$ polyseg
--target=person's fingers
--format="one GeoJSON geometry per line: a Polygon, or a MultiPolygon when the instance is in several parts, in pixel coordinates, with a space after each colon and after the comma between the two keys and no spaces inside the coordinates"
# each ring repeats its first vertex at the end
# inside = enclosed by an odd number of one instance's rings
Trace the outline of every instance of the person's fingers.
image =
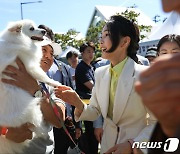
{"type": "Polygon", "coordinates": [[[139,80],[135,82],[135,88],[136,92],[140,94],[142,90],[142,84],[139,80]]]}
{"type": "Polygon", "coordinates": [[[143,71],[140,75],[140,79],[142,77],[147,77],[152,75],[156,72],[160,72],[158,71],[162,70],[160,71],[165,70],[168,68],[180,68],[180,60],[179,62],[180,57],[180,53],[176,53],[178,54],[171,54],[163,55],[155,59],[154,63],[147,69],[143,71]]]}
{"type": "Polygon", "coordinates": [[[100,133],[99,143],[100,141],[101,143],[102,135],[104,134],[100,133]]]}
{"type": "Polygon", "coordinates": [[[26,133],[26,138],[28,139],[32,139],[33,135],[32,131],[31,130],[27,130],[26,133]]]}
{"type": "Polygon", "coordinates": [[[143,89],[146,89],[148,92],[148,89],[151,89],[155,87],[158,87],[160,83],[166,83],[170,81],[170,82],[174,82],[178,81],[179,83],[180,77],[180,72],[179,68],[177,69],[164,70],[163,72],[158,72],[149,76],[150,77],[140,78],[140,81],[142,84],[143,89]]]}
{"type": "Polygon", "coordinates": [[[25,124],[28,129],[31,129],[35,127],[34,125],[30,123],[27,123],[25,124]]]}
{"type": "Polygon", "coordinates": [[[18,74],[19,70],[15,67],[10,65],[8,65],[5,70],[6,73],[8,71],[13,73],[15,74],[18,74]]]}
{"type": "Polygon", "coordinates": [[[76,139],[77,139],[81,136],[81,132],[77,131],[76,132],[76,139]]]}
{"type": "Polygon", "coordinates": [[[104,153],[107,154],[111,154],[111,153],[116,151],[117,149],[117,147],[115,146],[111,148],[106,152],[104,153]]]}
{"type": "Polygon", "coordinates": [[[8,72],[3,71],[5,72],[2,72],[2,74],[3,74],[14,79],[17,79],[17,74],[8,72]]]}
{"type": "Polygon", "coordinates": [[[56,97],[60,98],[62,95],[62,91],[60,91],[56,89],[55,88],[54,92],[56,96],[56,97]]]}
{"type": "Polygon", "coordinates": [[[18,58],[16,58],[16,63],[18,66],[20,70],[26,70],[24,65],[20,59],[18,58]]]}
{"type": "Polygon", "coordinates": [[[139,92],[144,102],[148,102],[150,100],[152,102],[156,102],[168,99],[173,99],[180,96],[180,91],[178,90],[180,85],[179,85],[180,83],[178,82],[174,82],[172,83],[165,83],[156,87],[157,88],[146,89],[145,91],[142,87],[142,90],[139,92]]]}
{"type": "Polygon", "coordinates": [[[58,86],[58,89],[61,91],[67,90],[71,90],[71,87],[66,86],[62,85],[63,86],[58,86]]]}
{"type": "Polygon", "coordinates": [[[15,80],[7,79],[2,78],[1,81],[4,83],[12,85],[17,86],[17,82],[15,80]]]}
{"type": "Polygon", "coordinates": [[[98,134],[95,134],[97,141],[100,142],[100,138],[98,134]]]}

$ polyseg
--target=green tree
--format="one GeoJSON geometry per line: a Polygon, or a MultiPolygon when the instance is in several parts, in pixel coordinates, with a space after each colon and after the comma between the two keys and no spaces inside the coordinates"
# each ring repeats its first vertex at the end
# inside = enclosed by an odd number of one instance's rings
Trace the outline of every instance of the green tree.
{"type": "Polygon", "coordinates": [[[126,11],[121,13],[121,15],[136,23],[139,29],[140,33],[140,40],[145,39],[143,38],[148,37],[146,36],[147,32],[150,32],[152,27],[153,26],[148,25],[150,26],[142,25],[140,25],[137,20],[137,19],[140,14],[141,13],[136,13],[136,12],[131,10],[131,11],[126,10],[126,11]]]}
{"type": "Polygon", "coordinates": [[[79,46],[85,41],[82,39],[77,39],[77,37],[79,33],[80,32],[75,31],[77,30],[71,29],[69,30],[67,31],[69,32],[62,34],[57,34],[56,32],[55,37],[55,42],[59,44],[61,44],[59,45],[63,48],[61,49],[64,50],[68,47],[66,46],[71,46],[77,49],[79,49],[79,46]]]}
{"type": "MultiPolygon", "coordinates": [[[[96,46],[97,52],[95,56],[96,58],[102,55],[99,54],[100,47],[99,49],[99,46],[98,39],[101,32],[105,24],[105,21],[100,21],[95,25],[90,25],[90,27],[88,29],[86,36],[86,40],[88,41],[92,41],[94,42],[96,46]]],[[[150,32],[152,27],[152,26],[139,25],[137,21],[137,19],[140,14],[135,12],[135,11],[130,10],[129,12],[128,8],[126,11],[121,13],[120,15],[121,15],[136,23],[139,28],[140,32],[140,40],[144,39],[146,36],[146,32],[150,32]]],[[[137,6],[133,5],[135,6],[131,6],[130,8],[134,8],[137,6]]],[[[118,12],[117,14],[119,14],[118,12]]]]}
{"type": "Polygon", "coordinates": [[[91,41],[94,42],[96,49],[95,55],[95,59],[99,57],[101,57],[101,55],[99,43],[99,38],[103,28],[105,24],[105,21],[102,21],[102,20],[98,22],[95,26],[91,24],[89,28],[88,29],[85,40],[87,41],[91,41]]]}
{"type": "MultiPolygon", "coordinates": [[[[84,41],[84,39],[77,40],[77,35],[80,33],[73,29],[68,30],[68,32],[63,34],[55,34],[55,42],[59,43],[61,46],[64,51],[67,47],[67,46],[71,46],[76,48],[79,49],[80,45],[85,41],[90,41],[94,42],[96,47],[96,51],[95,58],[100,57],[101,55],[100,49],[99,46],[99,37],[103,28],[105,24],[105,21],[102,20],[95,24],[97,25],[90,25],[90,26],[87,31],[87,33],[84,41]]],[[[126,11],[121,13],[121,15],[129,19],[130,20],[134,21],[138,26],[140,31],[140,40],[144,39],[146,36],[146,32],[150,32],[152,27],[151,26],[139,25],[137,21],[137,19],[140,14],[135,12],[135,11],[130,10],[129,12],[128,8],[126,11]]],[[[133,5],[135,6],[131,6],[130,8],[134,8],[138,6],[133,5]]]]}

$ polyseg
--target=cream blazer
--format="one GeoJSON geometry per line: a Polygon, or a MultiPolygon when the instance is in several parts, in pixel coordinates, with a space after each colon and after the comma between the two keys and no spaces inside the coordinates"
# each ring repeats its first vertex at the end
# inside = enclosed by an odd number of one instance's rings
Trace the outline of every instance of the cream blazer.
{"type": "Polygon", "coordinates": [[[109,65],[98,68],[95,73],[95,85],[92,92],[92,96],[90,100],[90,105],[85,105],[82,113],[80,117],[76,117],[76,121],[85,120],[93,121],[98,118],[101,113],[104,119],[103,130],[104,130],[102,139],[101,144],[101,153],[105,153],[108,149],[112,147],[116,144],[124,142],[129,139],[133,139],[140,142],[144,141],[148,141],[151,135],[152,130],[156,121],[156,120],[152,114],[148,112],[148,111],[142,102],[140,96],[136,92],[134,88],[134,83],[137,78],[140,71],[146,68],[145,66],[137,64],[129,57],[120,75],[117,86],[114,103],[113,114],[113,119],[108,118],[107,116],[109,101],[110,77],[109,69],[109,65]],[[147,113],[149,113],[149,118],[147,118],[147,113]],[[147,125],[147,120],[148,122],[149,125],[147,125]]]}

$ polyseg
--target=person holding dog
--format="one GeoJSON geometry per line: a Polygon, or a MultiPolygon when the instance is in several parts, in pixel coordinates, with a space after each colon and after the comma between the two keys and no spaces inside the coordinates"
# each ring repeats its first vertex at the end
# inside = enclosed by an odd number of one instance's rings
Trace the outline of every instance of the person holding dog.
{"type": "MultiPolygon", "coordinates": [[[[8,66],[3,73],[8,76],[12,78],[13,79],[2,79],[2,82],[16,86],[25,90],[35,97],[42,97],[41,108],[43,115],[44,119],[46,122],[46,126],[49,131],[47,139],[41,138],[34,138],[32,139],[32,133],[30,129],[34,126],[31,124],[27,123],[17,128],[7,128],[7,130],[3,135],[8,139],[14,142],[19,143],[24,141],[28,139],[32,140],[32,144],[24,149],[23,153],[27,154],[36,153],[48,154],[53,152],[54,148],[54,141],[52,127],[53,126],[60,128],[62,127],[53,111],[48,98],[46,97],[46,93],[44,88],[42,87],[40,83],[39,83],[28,74],[22,62],[17,57],[16,62],[19,68],[16,68],[12,66],[8,66]]],[[[58,50],[58,45],[49,40],[46,40],[42,42],[42,48],[43,56],[41,60],[41,66],[44,71],[47,72],[50,68],[53,63],[53,55],[55,52],[59,52],[60,46],[58,50]]],[[[65,103],[60,99],[59,99],[53,95],[52,96],[52,97],[56,103],[59,109],[61,118],[65,121],[65,103]]],[[[49,90],[50,94],[54,88],[46,85],[45,84],[46,88],[49,90]]],[[[4,130],[4,127],[1,126],[1,130],[4,130]]]]}
{"type": "MultiPolygon", "coordinates": [[[[51,67],[47,72],[47,74],[48,76],[56,81],[60,82],[62,85],[66,85],[72,87],[74,90],[75,86],[71,77],[71,74],[70,67],[61,61],[56,59],[55,57],[59,56],[58,55],[58,53],[54,53],[54,57],[54,61],[51,67]]],[[[71,144],[72,146],[72,142],[65,132],[63,128],[58,128],[54,127],[53,129],[55,146],[54,153],[57,154],[61,153],[62,154],[66,154],[71,144]]],[[[73,123],[75,126],[75,130],[73,130],[71,130],[72,133],[75,141],[77,141],[81,135],[81,123],[79,122],[75,122],[74,117],[74,108],[70,105],[66,103],[66,118],[68,121],[69,117],[72,119],[73,123]],[[75,131],[75,133],[74,135],[74,131],[75,131]]],[[[46,36],[52,41],[54,41],[54,34],[52,30],[53,29],[51,29],[45,25],[42,25],[42,24],[38,26],[40,28],[46,30],[46,32],[45,36],[46,36]]]]}

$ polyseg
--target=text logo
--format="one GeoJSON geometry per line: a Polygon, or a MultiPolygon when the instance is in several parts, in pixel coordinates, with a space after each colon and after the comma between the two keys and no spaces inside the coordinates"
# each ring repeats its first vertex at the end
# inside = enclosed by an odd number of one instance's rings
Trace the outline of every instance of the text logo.
{"type": "Polygon", "coordinates": [[[164,146],[164,151],[167,152],[173,152],[177,150],[179,143],[179,139],[177,138],[169,138],[165,141],[164,146]]]}
{"type": "Polygon", "coordinates": [[[166,152],[173,152],[177,150],[179,143],[179,139],[177,138],[168,138],[164,143],[162,142],[134,142],[132,146],[132,148],[139,148],[144,149],[148,148],[146,149],[151,149],[151,148],[153,149],[158,148],[156,149],[160,148],[164,148],[162,149],[166,152]]]}

